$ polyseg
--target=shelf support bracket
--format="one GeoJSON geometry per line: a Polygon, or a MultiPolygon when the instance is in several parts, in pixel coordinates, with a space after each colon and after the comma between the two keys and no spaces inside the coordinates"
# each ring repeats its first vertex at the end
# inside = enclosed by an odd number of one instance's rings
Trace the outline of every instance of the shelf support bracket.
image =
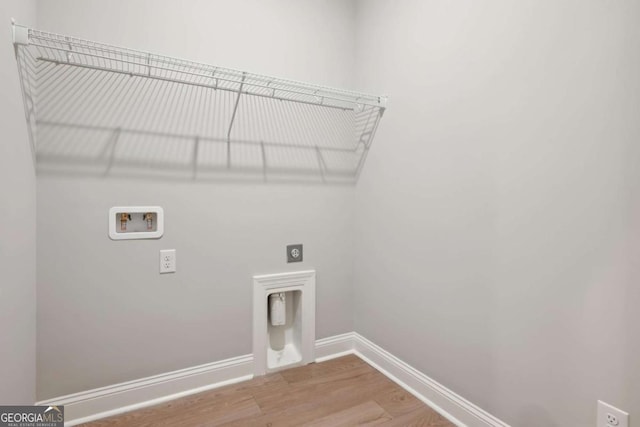
{"type": "Polygon", "coordinates": [[[115,159],[115,155],[116,147],[118,143],[122,131],[119,127],[114,130],[111,141],[109,146],[104,149],[109,151],[109,155],[106,168],[103,174],[104,176],[108,176],[112,169],[115,159]]]}
{"type": "Polygon", "coordinates": [[[384,112],[384,108],[380,108],[377,114],[377,117],[370,132],[366,143],[362,140],[362,136],[360,141],[363,145],[363,151],[357,164],[354,176],[356,181],[359,179],[360,173],[365,159],[368,153],[371,144],[371,140],[372,140],[377,130],[380,121],[384,112]]]}
{"type": "Polygon", "coordinates": [[[14,45],[29,45],[29,40],[28,27],[21,26],[16,24],[12,18],[12,31],[13,41],[14,45]]]}
{"type": "Polygon", "coordinates": [[[195,137],[194,145],[194,149],[192,157],[193,167],[192,173],[192,177],[194,180],[197,179],[198,157],[200,140],[199,135],[195,137]]]}
{"type": "Polygon", "coordinates": [[[266,153],[263,140],[260,142],[261,148],[261,153],[263,165],[263,181],[267,183],[267,164],[266,153]]]}
{"type": "Polygon", "coordinates": [[[233,111],[228,130],[227,135],[227,168],[230,168],[231,164],[231,154],[230,150],[231,134],[236,115],[239,104],[240,99],[246,76],[246,72],[243,72],[242,77],[240,84],[233,111]]]}
{"type": "Polygon", "coordinates": [[[325,175],[326,163],[325,165],[324,159],[321,152],[319,147],[316,144],[315,149],[320,173],[322,181],[324,184],[326,182],[325,175]]]}

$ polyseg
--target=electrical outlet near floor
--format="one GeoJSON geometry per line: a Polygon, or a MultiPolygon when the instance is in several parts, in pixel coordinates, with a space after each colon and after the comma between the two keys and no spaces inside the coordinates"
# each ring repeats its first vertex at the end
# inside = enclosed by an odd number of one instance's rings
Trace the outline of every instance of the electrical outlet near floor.
{"type": "Polygon", "coordinates": [[[598,401],[597,420],[597,427],[629,427],[629,414],[602,401],[598,401]]]}
{"type": "Polygon", "coordinates": [[[295,244],[291,245],[287,245],[287,262],[290,263],[295,262],[299,262],[303,261],[303,245],[301,244],[295,244]]]}
{"type": "Polygon", "coordinates": [[[176,272],[176,249],[171,249],[167,250],[160,250],[160,274],[171,273],[176,272]]]}

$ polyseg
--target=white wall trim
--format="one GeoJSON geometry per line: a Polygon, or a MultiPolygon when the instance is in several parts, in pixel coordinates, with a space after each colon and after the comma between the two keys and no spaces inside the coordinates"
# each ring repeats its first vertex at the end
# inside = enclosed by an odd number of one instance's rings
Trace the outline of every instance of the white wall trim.
{"type": "Polygon", "coordinates": [[[316,340],[315,351],[315,360],[317,363],[354,353],[354,333],[350,332],[350,333],[341,334],[326,338],[316,340]]]}
{"type": "Polygon", "coordinates": [[[36,405],[65,405],[65,426],[72,426],[162,403],[192,394],[251,379],[253,378],[253,355],[246,355],[220,361],[131,381],[41,401],[36,405]]]}
{"type": "Polygon", "coordinates": [[[507,424],[465,399],[370,341],[358,333],[354,333],[354,353],[402,387],[437,411],[457,426],[480,427],[509,427],[507,424]]]}
{"type": "MultiPolygon", "coordinates": [[[[254,364],[253,355],[246,355],[131,381],[41,401],[36,405],[65,405],[65,426],[72,426],[166,402],[178,398],[251,379],[253,375],[254,364]]],[[[436,410],[455,424],[462,427],[509,427],[508,425],[412,367],[357,333],[352,332],[316,340],[315,345],[316,363],[354,353],[409,392],[436,410]]]]}

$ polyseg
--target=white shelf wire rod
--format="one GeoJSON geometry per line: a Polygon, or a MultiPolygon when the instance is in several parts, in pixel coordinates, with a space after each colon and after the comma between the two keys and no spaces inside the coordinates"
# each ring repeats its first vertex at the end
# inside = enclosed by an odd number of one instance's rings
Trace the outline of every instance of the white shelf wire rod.
{"type": "MultiPolygon", "coordinates": [[[[117,70],[110,68],[73,62],[64,62],[42,57],[37,57],[37,61],[43,61],[53,63],[56,65],[63,65],[115,73],[137,77],[148,78],[168,82],[178,83],[218,90],[225,91],[247,95],[279,100],[319,106],[326,108],[333,108],[337,109],[355,111],[357,107],[348,107],[323,103],[316,101],[316,102],[284,97],[273,94],[263,94],[239,89],[227,88],[222,86],[193,82],[187,80],[175,79],[149,74],[137,72],[117,70]]],[[[312,96],[302,92],[289,90],[269,88],[275,90],[307,96],[312,96]]],[[[200,77],[211,77],[206,75],[186,72],[179,73],[200,77]]],[[[269,87],[245,82],[245,86],[268,88],[269,87]]],[[[342,99],[324,96],[325,99],[331,99],[336,101],[347,102],[342,99]]],[[[236,81],[219,78],[222,80],[232,83],[241,83],[236,81]]],[[[151,68],[161,69],[167,71],[173,71],[167,68],[153,67],[151,68]]]]}
{"type": "MultiPolygon", "coordinates": [[[[306,91],[304,94],[322,96],[326,94],[342,95],[341,100],[357,103],[371,104],[377,106],[383,106],[384,98],[380,96],[296,81],[250,73],[229,68],[221,67],[175,58],[98,43],[80,39],[29,29],[31,40],[41,40],[41,43],[30,42],[31,45],[49,48],[55,48],[51,45],[42,43],[58,43],[70,48],[57,47],[68,53],[78,53],[83,54],[87,50],[98,51],[110,55],[124,56],[139,60],[139,62],[129,60],[129,63],[141,66],[146,66],[151,62],[165,63],[171,70],[176,71],[173,67],[197,69],[206,73],[206,77],[227,75],[237,79],[230,81],[238,82],[242,76],[246,75],[253,80],[258,80],[266,84],[269,89],[271,84],[284,85],[306,91]]],[[[100,56],[109,60],[118,60],[115,56],[100,56]]]]}

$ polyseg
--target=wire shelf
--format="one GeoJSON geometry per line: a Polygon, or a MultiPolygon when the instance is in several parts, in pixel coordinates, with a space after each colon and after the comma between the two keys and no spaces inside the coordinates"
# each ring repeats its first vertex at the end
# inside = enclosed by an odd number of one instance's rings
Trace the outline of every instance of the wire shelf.
{"type": "Polygon", "coordinates": [[[44,166],[92,168],[110,174],[119,168],[187,171],[194,178],[208,171],[225,171],[254,172],[266,179],[267,172],[317,175],[324,181],[331,175],[353,180],[357,178],[385,107],[385,97],[287,80],[99,43],[14,25],[14,41],[31,143],[40,172],[44,166]]]}

